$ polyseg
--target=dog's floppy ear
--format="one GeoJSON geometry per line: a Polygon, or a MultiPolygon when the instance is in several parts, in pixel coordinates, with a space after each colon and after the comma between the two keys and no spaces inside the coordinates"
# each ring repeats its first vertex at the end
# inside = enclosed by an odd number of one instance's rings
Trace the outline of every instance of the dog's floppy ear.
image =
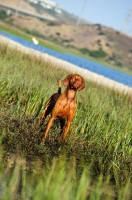
{"type": "Polygon", "coordinates": [[[69,84],[70,77],[73,75],[71,74],[67,76],[63,81],[64,86],[66,86],[66,88],[69,84]]]}
{"type": "Polygon", "coordinates": [[[85,87],[85,82],[83,78],[82,79],[82,83],[80,87],[79,86],[78,91],[83,90],[85,87]]]}

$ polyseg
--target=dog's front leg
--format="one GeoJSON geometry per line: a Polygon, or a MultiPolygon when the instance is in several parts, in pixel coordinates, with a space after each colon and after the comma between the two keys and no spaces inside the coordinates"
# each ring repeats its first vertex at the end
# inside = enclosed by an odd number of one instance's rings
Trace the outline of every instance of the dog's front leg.
{"type": "Polygon", "coordinates": [[[60,139],[63,143],[70,129],[71,124],[71,120],[68,120],[65,126],[64,127],[63,132],[60,138],[60,139]]]}
{"type": "Polygon", "coordinates": [[[59,119],[60,123],[60,129],[61,127],[60,136],[61,138],[61,136],[63,133],[63,132],[65,125],[65,119],[59,119]]]}

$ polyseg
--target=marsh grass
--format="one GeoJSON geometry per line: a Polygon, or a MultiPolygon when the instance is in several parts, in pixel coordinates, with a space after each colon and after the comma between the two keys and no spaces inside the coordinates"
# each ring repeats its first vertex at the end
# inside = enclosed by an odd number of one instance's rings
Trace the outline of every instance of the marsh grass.
{"type": "Polygon", "coordinates": [[[86,89],[77,94],[77,110],[76,115],[66,141],[63,145],[58,141],[59,131],[59,124],[57,119],[51,129],[45,144],[40,144],[40,138],[45,128],[45,124],[40,128],[39,121],[40,115],[43,109],[44,103],[50,95],[57,91],[57,79],[66,77],[68,72],[46,63],[42,60],[20,52],[11,49],[6,45],[2,45],[0,49],[0,114],[1,134],[0,159],[1,163],[0,170],[0,190],[0,199],[51,199],[75,199],[79,200],[88,199],[112,199],[127,200],[131,199],[132,163],[132,107],[132,100],[130,96],[116,92],[104,87],[99,86],[94,83],[86,81],[86,89]]]}

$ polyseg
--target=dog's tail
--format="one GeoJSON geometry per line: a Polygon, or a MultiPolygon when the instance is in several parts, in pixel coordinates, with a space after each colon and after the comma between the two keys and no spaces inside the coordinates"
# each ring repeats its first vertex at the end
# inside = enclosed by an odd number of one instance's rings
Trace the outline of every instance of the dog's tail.
{"type": "Polygon", "coordinates": [[[58,93],[61,94],[61,91],[62,83],[61,79],[59,79],[58,84],[58,93]]]}

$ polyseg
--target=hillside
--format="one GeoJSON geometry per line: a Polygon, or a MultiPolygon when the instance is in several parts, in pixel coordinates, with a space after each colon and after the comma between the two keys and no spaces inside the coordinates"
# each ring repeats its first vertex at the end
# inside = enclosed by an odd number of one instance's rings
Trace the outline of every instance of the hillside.
{"type": "MultiPolygon", "coordinates": [[[[12,15],[4,19],[4,22],[16,27],[29,34],[33,36],[51,41],[84,54],[86,57],[90,57],[95,59],[99,61],[102,60],[108,63],[108,64],[115,65],[128,71],[132,71],[132,37],[130,37],[114,30],[111,28],[98,24],[92,24],[84,22],[78,26],[76,25],[77,17],[70,14],[62,10],[61,9],[61,13],[57,13],[54,9],[52,10],[44,9],[39,3],[39,6],[30,2],[25,0],[20,2],[20,7],[31,12],[38,13],[49,17],[49,15],[51,19],[50,21],[38,19],[33,17],[20,14],[16,15],[12,15]]],[[[17,8],[18,1],[16,0],[13,1],[5,0],[4,3],[17,8]]],[[[2,0],[0,0],[1,4],[2,0]]]]}

